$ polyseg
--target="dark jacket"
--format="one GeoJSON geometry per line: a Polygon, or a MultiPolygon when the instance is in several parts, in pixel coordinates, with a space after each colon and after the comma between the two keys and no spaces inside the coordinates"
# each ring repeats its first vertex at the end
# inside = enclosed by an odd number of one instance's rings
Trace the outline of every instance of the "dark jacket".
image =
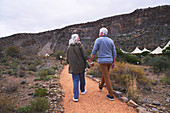
{"type": "Polygon", "coordinates": [[[82,72],[85,71],[86,65],[86,60],[89,59],[84,48],[82,44],[74,44],[73,46],[73,44],[69,46],[67,50],[67,62],[69,65],[69,73],[73,74],[77,74],[82,72]]]}

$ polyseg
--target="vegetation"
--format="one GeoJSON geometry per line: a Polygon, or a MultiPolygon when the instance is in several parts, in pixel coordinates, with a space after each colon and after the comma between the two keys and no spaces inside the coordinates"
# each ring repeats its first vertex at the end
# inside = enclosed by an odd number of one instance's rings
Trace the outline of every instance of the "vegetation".
{"type": "Polygon", "coordinates": [[[160,81],[162,83],[170,85],[170,77],[165,77],[167,76],[163,77],[162,77],[160,81]]]}
{"type": "Polygon", "coordinates": [[[9,112],[14,110],[16,101],[18,99],[16,97],[7,95],[4,93],[0,93],[0,112],[3,113],[9,113],[9,112]]]}
{"type": "Polygon", "coordinates": [[[41,88],[37,88],[39,89],[35,89],[35,96],[39,96],[42,97],[47,95],[47,89],[41,88]]]}
{"type": "Polygon", "coordinates": [[[13,47],[9,47],[6,52],[6,55],[13,57],[19,57],[20,52],[19,48],[12,46],[13,47]]]}
{"type": "Polygon", "coordinates": [[[150,57],[152,56],[147,56],[143,58],[143,63],[146,65],[152,66],[154,71],[157,72],[162,72],[166,70],[170,69],[170,59],[164,56],[150,57]]]}
{"type": "Polygon", "coordinates": [[[25,113],[40,112],[45,112],[48,108],[49,110],[50,105],[48,99],[49,98],[37,97],[35,100],[31,101],[30,102],[31,105],[19,107],[17,110],[17,112],[21,113],[25,113]]]}
{"type": "Polygon", "coordinates": [[[37,97],[34,101],[30,101],[32,111],[43,112],[45,112],[48,108],[49,110],[50,105],[49,107],[50,104],[48,100],[48,98],[41,97],[37,97]]]}
{"type": "Polygon", "coordinates": [[[44,80],[48,75],[54,75],[55,73],[55,72],[54,68],[46,67],[41,68],[38,72],[38,76],[39,74],[40,78],[44,80]]]}
{"type": "Polygon", "coordinates": [[[169,46],[165,48],[162,52],[164,53],[162,54],[170,58],[170,44],[169,46]]]}
{"type": "Polygon", "coordinates": [[[37,72],[35,71],[37,70],[35,65],[32,64],[28,66],[28,70],[31,71],[37,72]]]}
{"type": "Polygon", "coordinates": [[[137,56],[133,55],[126,54],[121,51],[121,50],[116,48],[117,54],[116,61],[123,62],[125,62],[133,64],[141,64],[141,61],[137,56]]]}
{"type": "Polygon", "coordinates": [[[27,106],[23,106],[18,108],[17,111],[17,112],[22,113],[31,113],[31,106],[29,105],[27,106]]]}
{"type": "Polygon", "coordinates": [[[61,55],[63,60],[66,56],[66,54],[62,51],[56,51],[56,52],[51,55],[55,57],[56,57],[57,60],[60,60],[60,57],[61,55]]]}
{"type": "MultiPolygon", "coordinates": [[[[113,84],[118,84],[122,86],[124,88],[128,90],[124,93],[127,93],[128,97],[133,98],[131,99],[136,100],[138,99],[137,88],[139,85],[146,86],[150,85],[151,84],[151,80],[147,78],[143,70],[141,69],[143,68],[138,68],[135,66],[127,63],[121,62],[116,62],[115,68],[114,69],[110,69],[110,77],[112,82],[113,88],[118,88],[113,86],[115,85],[113,84]]],[[[97,77],[101,77],[101,73],[100,68],[98,62],[97,64],[95,63],[94,67],[90,69],[90,70],[86,73],[89,74],[93,75],[97,77]]],[[[123,89],[118,89],[121,90],[123,89]]]]}

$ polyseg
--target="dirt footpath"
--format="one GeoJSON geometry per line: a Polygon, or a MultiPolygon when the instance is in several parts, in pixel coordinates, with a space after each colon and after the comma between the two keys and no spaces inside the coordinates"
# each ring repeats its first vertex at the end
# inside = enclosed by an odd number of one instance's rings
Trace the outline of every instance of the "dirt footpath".
{"type": "Polygon", "coordinates": [[[73,88],[72,75],[68,73],[68,66],[69,65],[65,66],[60,76],[60,82],[62,86],[62,89],[65,90],[65,96],[63,99],[65,100],[63,101],[64,109],[65,113],[136,113],[136,111],[131,107],[127,106],[127,104],[122,102],[116,98],[115,99],[114,101],[111,101],[106,98],[106,96],[108,93],[106,88],[103,88],[101,92],[99,92],[98,85],[98,83],[86,77],[86,86],[87,92],[85,95],[81,95],[81,93],[79,90],[79,100],[78,102],[74,102],[73,99],[73,88]]]}

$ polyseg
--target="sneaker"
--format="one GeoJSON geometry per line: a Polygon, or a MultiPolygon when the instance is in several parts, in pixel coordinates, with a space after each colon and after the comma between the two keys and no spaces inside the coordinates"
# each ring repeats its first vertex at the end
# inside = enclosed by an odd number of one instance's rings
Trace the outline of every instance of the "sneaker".
{"type": "Polygon", "coordinates": [[[99,91],[102,91],[102,88],[100,86],[100,81],[99,83],[99,91]]]}
{"type": "Polygon", "coordinates": [[[82,96],[83,95],[87,92],[86,88],[85,91],[81,92],[82,96]]]}
{"type": "Polygon", "coordinates": [[[108,95],[106,95],[106,99],[107,97],[108,99],[113,101],[114,100],[114,96],[112,97],[111,97],[108,95]]]}
{"type": "Polygon", "coordinates": [[[73,96],[73,101],[76,102],[78,101],[78,99],[74,99],[74,98],[73,96]]]}

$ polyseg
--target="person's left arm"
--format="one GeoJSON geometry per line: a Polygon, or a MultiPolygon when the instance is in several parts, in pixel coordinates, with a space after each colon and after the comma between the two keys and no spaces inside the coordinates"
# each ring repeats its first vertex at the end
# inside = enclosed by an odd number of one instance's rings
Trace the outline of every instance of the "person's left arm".
{"type": "Polygon", "coordinates": [[[116,53],[117,55],[114,43],[113,44],[113,48],[112,53],[113,57],[112,68],[112,70],[115,66],[115,62],[116,56],[116,53]]]}

